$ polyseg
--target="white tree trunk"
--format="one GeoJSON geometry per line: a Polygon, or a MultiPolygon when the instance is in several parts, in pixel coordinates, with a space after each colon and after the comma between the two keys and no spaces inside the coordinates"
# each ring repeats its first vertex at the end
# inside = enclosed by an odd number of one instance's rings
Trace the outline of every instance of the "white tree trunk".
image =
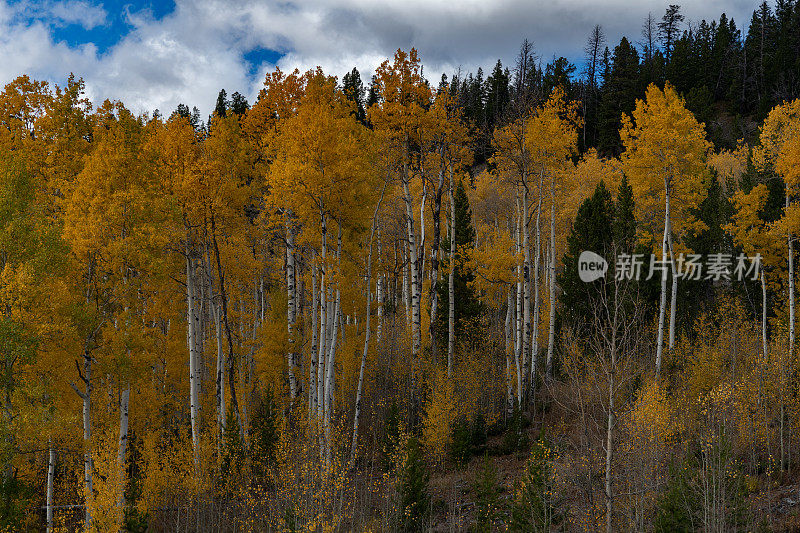
{"type": "MultiPolygon", "coordinates": [[[[788,343],[788,365],[794,365],[795,331],[795,288],[794,269],[793,246],[793,236],[791,230],[787,234],[788,260],[788,297],[789,303],[788,332],[789,336],[788,343]]],[[[783,391],[781,391],[780,432],[781,460],[781,470],[787,467],[784,437],[785,403],[783,396],[783,391]]],[[[786,209],[788,210],[790,203],[789,191],[787,186],[786,199],[786,209]]],[[[785,373],[785,364],[782,371],[785,373]]]]}
{"type": "Polygon", "coordinates": [[[52,439],[49,439],[48,444],[49,451],[48,454],[48,464],[46,486],[46,528],[47,533],[52,533],[53,529],[53,498],[54,482],[56,458],[56,453],[52,443],[52,439]]]}
{"type": "Polygon", "coordinates": [[[125,504],[126,456],[129,431],[129,412],[130,382],[122,392],[120,400],[120,412],[119,433],[118,452],[117,461],[120,472],[119,483],[120,481],[119,494],[118,500],[120,508],[124,510],[125,504]]]}
{"type": "Polygon", "coordinates": [[[672,276],[671,289],[670,321],[669,326],[669,339],[668,350],[670,353],[673,349],[675,344],[676,319],[677,299],[678,275],[673,247],[671,225],[671,217],[669,220],[669,229],[667,233],[667,238],[670,261],[670,268],[672,276]]]}
{"type": "MultiPolygon", "coordinates": [[[[794,268],[793,245],[793,236],[791,230],[788,233],[787,245],[788,243],[788,276],[789,322],[789,364],[794,364],[793,357],[795,345],[795,283],[794,268]]],[[[790,203],[789,194],[787,191],[786,202],[786,208],[788,209],[790,203]]]]}
{"type": "Polygon", "coordinates": [[[656,346],[656,377],[660,376],[664,339],[664,329],[666,312],[667,270],[662,268],[667,262],[669,222],[669,193],[666,193],[665,207],[664,233],[662,241],[662,267],[661,290],[659,312],[657,337],[656,346]]]}
{"type": "Polygon", "coordinates": [[[556,296],[556,282],[555,270],[556,266],[555,229],[555,201],[554,184],[551,193],[551,221],[549,267],[549,274],[548,278],[549,286],[549,324],[548,345],[546,361],[546,376],[548,379],[552,378],[553,372],[553,360],[555,336],[556,296]]]}
{"type": "MultiPolygon", "coordinates": [[[[337,282],[335,296],[335,306],[333,314],[332,329],[330,340],[330,344],[327,356],[324,389],[324,421],[325,443],[325,461],[326,467],[330,465],[331,451],[331,421],[333,408],[334,396],[335,365],[337,345],[338,328],[341,318],[341,292],[337,282]]],[[[337,258],[338,268],[341,269],[342,229],[340,221],[338,227],[337,252],[337,258]]]]}
{"type": "MultiPolygon", "coordinates": [[[[324,415],[323,422],[325,441],[325,460],[326,466],[330,464],[331,452],[331,421],[333,406],[335,361],[337,344],[338,325],[339,321],[335,319],[332,331],[331,340],[327,356],[325,381],[324,390],[324,415]]],[[[340,313],[341,292],[337,287],[333,315],[337,317],[340,313]]]]}
{"type": "MultiPolygon", "coordinates": [[[[384,273],[379,271],[376,282],[377,317],[376,338],[376,344],[380,346],[382,338],[383,323],[384,315],[384,301],[385,297],[384,280],[384,273]]],[[[380,265],[381,251],[381,243],[380,228],[378,228],[377,233],[378,240],[377,244],[378,250],[379,265],[380,265]]]]}
{"type": "Polygon", "coordinates": [[[404,173],[403,180],[403,186],[404,198],[406,209],[406,224],[408,243],[409,265],[410,277],[411,307],[412,351],[412,360],[416,360],[420,352],[421,344],[421,318],[420,311],[421,307],[420,294],[419,266],[418,261],[419,256],[417,248],[414,227],[413,198],[410,192],[408,175],[404,173]]]}
{"type": "Polygon", "coordinates": [[[200,371],[198,363],[197,344],[197,338],[198,333],[196,329],[197,323],[196,297],[194,263],[187,245],[186,252],[186,276],[187,298],[187,331],[189,351],[190,397],[190,416],[193,448],[195,467],[199,467],[199,375],[200,371]]]}
{"type": "Polygon", "coordinates": [[[606,515],[606,533],[612,533],[613,503],[612,480],[613,436],[613,431],[615,423],[615,382],[617,359],[617,339],[619,299],[618,288],[618,281],[614,280],[614,301],[609,305],[613,306],[613,315],[611,323],[610,357],[609,390],[606,444],[605,485],[606,515]]]}
{"type": "Polygon", "coordinates": [[[761,268],[761,276],[762,302],[762,333],[763,355],[763,360],[765,364],[768,360],[768,352],[767,329],[767,291],[764,267],[762,263],[761,268]]]}
{"type": "Polygon", "coordinates": [[[523,207],[523,220],[522,224],[523,234],[523,248],[524,264],[523,271],[524,275],[523,300],[523,387],[526,395],[528,389],[528,377],[531,370],[531,287],[531,264],[529,236],[530,230],[528,222],[529,218],[528,191],[527,184],[524,184],[522,199],[523,207]]]}
{"type": "Polygon", "coordinates": [[[514,343],[512,329],[514,298],[512,290],[513,285],[509,285],[507,292],[507,305],[504,332],[505,330],[506,364],[506,377],[507,399],[507,411],[509,415],[513,412],[514,400],[512,370],[512,356],[514,349],[514,343]]]}
{"type": "Polygon", "coordinates": [[[320,316],[319,339],[317,354],[318,361],[317,380],[317,421],[322,422],[324,413],[324,383],[327,340],[327,318],[328,310],[326,293],[327,269],[326,261],[327,249],[327,223],[324,213],[321,217],[321,231],[322,235],[321,248],[320,281],[319,295],[320,299],[320,307],[319,312],[320,316]]]}
{"type": "Polygon", "coordinates": [[[84,367],[83,372],[80,376],[84,384],[84,389],[82,392],[72,381],[70,384],[73,389],[82,400],[83,405],[82,410],[83,435],[84,457],[84,481],[85,511],[84,527],[85,531],[90,531],[92,518],[91,513],[92,504],[94,496],[93,491],[93,459],[91,445],[91,437],[92,433],[91,424],[91,393],[93,389],[91,380],[92,368],[92,359],[88,349],[84,353],[84,367]]]}
{"type": "Polygon", "coordinates": [[[319,299],[317,280],[317,266],[315,260],[315,255],[312,250],[312,314],[311,318],[312,332],[312,337],[310,351],[309,376],[309,384],[308,388],[309,394],[309,420],[311,420],[316,413],[317,407],[317,398],[316,375],[319,362],[317,345],[318,339],[318,327],[319,299]]]}
{"type": "Polygon", "coordinates": [[[531,402],[535,396],[536,379],[538,368],[539,337],[540,311],[541,299],[539,290],[541,253],[541,219],[542,189],[542,181],[540,178],[539,195],[537,206],[536,224],[535,228],[536,234],[535,239],[534,262],[533,291],[534,304],[533,319],[533,324],[531,334],[531,357],[530,380],[531,402]]]}
{"type": "Polygon", "coordinates": [[[376,230],[378,214],[386,189],[387,184],[385,182],[381,195],[374,212],[371,227],[367,265],[366,296],[367,294],[365,326],[365,337],[359,374],[354,412],[354,420],[351,450],[351,467],[354,463],[357,449],[359,420],[364,373],[365,369],[370,337],[371,300],[372,264],[372,259],[373,241],[376,230]]]}
{"type": "Polygon", "coordinates": [[[287,294],[287,335],[288,346],[287,356],[288,376],[290,392],[290,412],[297,396],[297,384],[295,372],[295,346],[294,331],[296,323],[296,284],[295,275],[294,232],[287,214],[286,233],[286,272],[287,294]]]}
{"type": "Polygon", "coordinates": [[[224,351],[223,342],[222,329],[221,310],[219,304],[212,303],[215,323],[215,328],[217,351],[215,379],[216,383],[217,422],[218,426],[218,435],[223,435],[225,430],[227,410],[226,412],[225,385],[225,371],[227,363],[224,351]]]}
{"type": "Polygon", "coordinates": [[[456,255],[456,235],[454,189],[454,178],[452,170],[450,172],[449,194],[450,208],[450,241],[448,287],[448,345],[447,376],[449,380],[451,378],[454,360],[455,338],[455,303],[454,278],[456,255]]]}
{"type": "Polygon", "coordinates": [[[402,283],[402,296],[405,309],[405,316],[407,327],[411,327],[411,307],[410,303],[409,278],[409,262],[407,250],[407,244],[403,242],[402,249],[403,254],[402,283]]]}
{"type": "MultiPolygon", "coordinates": [[[[524,391],[523,386],[524,367],[523,352],[523,294],[524,290],[523,273],[523,260],[518,259],[516,266],[516,287],[515,318],[515,328],[514,351],[517,382],[517,403],[520,408],[522,405],[524,391]]],[[[519,189],[517,189],[516,207],[515,242],[516,255],[519,259],[522,253],[521,236],[523,215],[520,202],[519,189]]]]}

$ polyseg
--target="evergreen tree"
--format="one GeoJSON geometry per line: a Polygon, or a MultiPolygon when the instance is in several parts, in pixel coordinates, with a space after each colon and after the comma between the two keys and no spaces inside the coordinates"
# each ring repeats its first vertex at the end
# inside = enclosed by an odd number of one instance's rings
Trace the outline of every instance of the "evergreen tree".
{"type": "Polygon", "coordinates": [[[358,70],[355,66],[350,72],[345,74],[342,80],[343,87],[343,91],[347,98],[355,104],[356,108],[356,117],[362,124],[366,124],[366,114],[364,102],[364,98],[366,92],[358,70]]]}
{"type": "Polygon", "coordinates": [[[367,94],[365,107],[368,109],[375,104],[378,103],[380,96],[375,76],[373,76],[369,89],[367,94]]]}
{"type": "Polygon", "coordinates": [[[222,454],[221,473],[224,480],[232,474],[239,474],[242,466],[242,462],[244,455],[244,445],[241,436],[237,419],[233,411],[229,409],[226,416],[225,431],[223,437],[223,449],[222,454]]]}
{"type": "Polygon", "coordinates": [[[679,25],[684,20],[684,16],[680,12],[680,6],[672,4],[668,7],[662,19],[658,24],[658,32],[661,39],[665,57],[668,63],[671,59],[674,42],[679,32],[679,25]]]}
{"type": "Polygon", "coordinates": [[[401,523],[403,531],[414,532],[425,530],[425,523],[428,517],[430,506],[430,497],[428,487],[430,476],[426,466],[421,447],[417,439],[412,437],[407,441],[407,455],[400,474],[398,491],[400,496],[401,523]]]}
{"type": "Polygon", "coordinates": [[[619,45],[615,47],[611,63],[606,70],[599,110],[599,128],[598,151],[604,155],[618,155],[622,149],[619,133],[622,113],[629,114],[634,110],[636,98],[641,97],[642,89],[640,82],[638,53],[624,36],[619,45]]]}
{"type": "Polygon", "coordinates": [[[510,100],[510,94],[509,81],[510,77],[509,70],[503,67],[502,63],[499,58],[492,72],[487,79],[485,91],[486,97],[485,115],[486,119],[487,129],[489,133],[493,132],[496,125],[501,122],[506,108],[510,100]]]}
{"type": "Polygon", "coordinates": [[[475,531],[479,532],[492,531],[500,509],[500,494],[499,485],[497,477],[497,469],[492,460],[490,460],[487,453],[483,460],[481,469],[478,473],[475,481],[473,489],[476,496],[476,516],[475,531]]]}
{"type": "MultiPolygon", "coordinates": [[[[602,181],[597,186],[592,196],[583,202],[579,208],[573,225],[567,238],[567,249],[562,261],[564,268],[558,276],[558,284],[561,289],[559,311],[560,323],[575,328],[579,328],[589,323],[594,310],[594,303],[599,293],[599,287],[606,281],[602,278],[590,283],[583,282],[579,277],[578,264],[580,254],[584,251],[591,251],[600,255],[610,262],[614,260],[610,257],[614,235],[614,204],[610,193],[602,181]]],[[[628,230],[621,225],[617,230],[624,233],[628,230]]]]}
{"type": "Polygon", "coordinates": [[[177,115],[188,120],[189,124],[198,132],[202,131],[205,127],[200,118],[200,113],[197,107],[192,107],[191,112],[186,104],[179,103],[176,109],[173,113],[173,115],[177,115]]]}
{"type": "MultiPolygon", "coordinates": [[[[735,257],[733,243],[729,234],[722,228],[732,221],[733,207],[724,193],[716,175],[712,175],[706,197],[698,207],[696,217],[704,223],[707,228],[698,234],[688,235],[685,243],[694,253],[706,258],[713,254],[724,253],[735,257]]],[[[689,333],[697,318],[704,312],[710,313],[714,310],[718,300],[719,283],[700,278],[689,283],[679,284],[679,298],[678,307],[682,311],[677,317],[677,327],[689,333]]]]}
{"type": "Polygon", "coordinates": [[[248,111],[250,107],[248,102],[246,98],[238,92],[234,92],[231,98],[230,105],[230,110],[237,115],[242,116],[248,111]]]}
{"type": "Polygon", "coordinates": [[[561,502],[554,495],[555,474],[553,467],[554,454],[551,444],[544,436],[540,436],[539,440],[533,444],[530,457],[526,466],[518,495],[512,506],[509,527],[509,531],[522,532],[547,532],[557,528],[563,521],[564,515],[563,510],[559,509],[561,502]]]}
{"type": "MultiPolygon", "coordinates": [[[[474,272],[466,267],[460,255],[474,246],[476,236],[472,224],[472,214],[466,192],[463,183],[459,182],[454,192],[455,214],[455,237],[457,253],[454,276],[454,296],[455,304],[454,308],[456,337],[463,332],[470,322],[478,318],[483,310],[483,306],[479,300],[472,285],[475,278],[474,272]]],[[[449,304],[449,278],[445,273],[442,279],[437,284],[439,302],[436,319],[437,327],[440,333],[446,337],[448,326],[449,304]]],[[[442,271],[447,272],[449,268],[449,253],[451,236],[449,232],[442,240],[442,271]]]]}
{"type": "Polygon", "coordinates": [[[277,415],[278,407],[275,402],[272,389],[268,388],[264,397],[260,401],[253,415],[252,424],[252,434],[250,448],[250,452],[254,473],[258,476],[266,476],[267,468],[275,463],[275,456],[279,435],[277,415]]]}
{"type": "Polygon", "coordinates": [[[632,185],[628,181],[627,176],[623,175],[618,192],[617,198],[614,208],[613,233],[613,239],[616,244],[618,253],[632,253],[636,244],[636,232],[635,207],[632,185]]]}
{"type": "Polygon", "coordinates": [[[546,66],[543,78],[543,90],[544,94],[550,94],[554,88],[560,87],[564,90],[568,101],[575,98],[573,83],[571,79],[577,68],[564,57],[559,57],[546,66]]]}
{"type": "Polygon", "coordinates": [[[218,94],[215,106],[214,112],[217,116],[221,117],[225,117],[230,104],[229,100],[227,98],[227,94],[225,89],[221,89],[218,94]]]}

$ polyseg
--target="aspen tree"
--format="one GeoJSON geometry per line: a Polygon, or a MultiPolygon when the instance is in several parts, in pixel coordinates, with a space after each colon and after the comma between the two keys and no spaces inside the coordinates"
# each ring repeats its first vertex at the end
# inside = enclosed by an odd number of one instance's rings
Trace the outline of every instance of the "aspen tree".
{"type": "Polygon", "coordinates": [[[677,302],[677,286],[679,273],[676,266],[675,240],[689,232],[702,230],[705,226],[691,214],[691,209],[699,205],[707,193],[705,159],[711,145],[705,139],[704,126],[696,120],[669,82],[663,91],[652,84],[647,90],[645,100],[638,100],[632,115],[623,117],[620,133],[625,150],[621,157],[624,171],[629,178],[637,200],[637,209],[642,213],[637,219],[649,221],[651,237],[660,228],[663,232],[661,256],[662,274],[655,362],[656,374],[660,374],[662,359],[667,298],[667,269],[662,267],[668,262],[672,275],[672,288],[668,348],[672,350],[675,340],[675,317],[677,302]],[[658,226],[659,204],[663,205],[663,226],[658,226]]]}
{"type": "Polygon", "coordinates": [[[358,440],[358,432],[363,382],[371,332],[370,328],[371,308],[372,256],[373,244],[378,222],[378,216],[388,183],[388,180],[383,186],[380,198],[375,207],[370,228],[370,233],[367,258],[366,291],[365,332],[365,337],[359,373],[355,402],[353,432],[351,448],[351,465],[355,462],[358,440]]]}
{"type": "Polygon", "coordinates": [[[516,218],[517,222],[515,230],[518,262],[517,269],[517,310],[515,352],[515,360],[519,361],[517,372],[520,380],[519,395],[526,396],[529,389],[532,351],[531,340],[531,278],[529,194],[534,182],[534,170],[529,151],[527,138],[528,130],[526,126],[528,117],[524,116],[495,131],[492,142],[496,152],[491,160],[495,166],[494,179],[513,184],[515,188],[516,218]]]}
{"type": "Polygon", "coordinates": [[[368,110],[369,119],[393,153],[396,161],[405,209],[408,263],[412,342],[412,358],[416,361],[421,351],[421,291],[422,285],[420,263],[424,254],[423,243],[417,237],[415,226],[415,203],[411,187],[414,174],[421,174],[425,183],[424,157],[414,157],[414,143],[424,144],[424,136],[431,125],[425,108],[432,100],[431,91],[422,76],[422,67],[416,49],[407,53],[398,49],[392,61],[386,60],[376,69],[376,82],[382,101],[368,110]]]}
{"type": "MultiPolygon", "coordinates": [[[[566,96],[561,88],[556,88],[547,100],[528,121],[526,138],[533,166],[541,178],[548,177],[550,184],[550,237],[549,252],[546,263],[548,271],[549,311],[549,327],[547,356],[545,369],[547,378],[552,377],[552,362],[555,338],[555,312],[556,290],[555,277],[556,223],[556,196],[557,182],[563,182],[572,165],[569,159],[577,151],[578,131],[581,125],[577,115],[577,103],[566,101],[566,96]]],[[[537,209],[537,240],[536,249],[541,251],[539,223],[543,191],[540,190],[539,205],[537,209]]],[[[538,295],[537,297],[534,315],[533,335],[538,335],[538,295]]],[[[538,264],[540,252],[536,251],[537,273],[535,277],[538,281],[538,264]]],[[[538,282],[534,293],[538,294],[538,282]]],[[[535,341],[533,346],[539,346],[535,341]]]]}
{"type": "MultiPolygon", "coordinates": [[[[144,147],[145,132],[142,123],[120,104],[106,103],[99,111],[99,124],[94,133],[95,146],[82,171],[71,186],[66,204],[64,234],[76,259],[94,272],[94,283],[101,287],[106,301],[100,311],[102,319],[99,330],[116,353],[107,355],[119,359],[121,368],[128,370],[119,376],[119,432],[117,464],[123,485],[128,437],[131,382],[134,378],[130,370],[137,335],[140,336],[142,306],[141,298],[144,273],[148,268],[148,254],[152,257],[161,242],[147,237],[158,220],[152,169],[144,147]]],[[[93,358],[90,354],[85,360],[82,378],[86,386],[85,392],[74,388],[84,402],[84,435],[86,440],[91,437],[91,375],[93,358]]],[[[87,506],[92,496],[90,471],[86,481],[87,506]]],[[[124,493],[121,487],[117,496],[120,506],[124,506],[124,493]]]]}
{"type": "MultiPolygon", "coordinates": [[[[761,133],[761,146],[754,154],[757,164],[764,169],[770,165],[783,180],[785,188],[783,217],[773,226],[772,231],[785,239],[787,251],[788,303],[787,327],[788,331],[788,364],[795,365],[795,357],[796,285],[794,259],[794,245],[800,226],[800,210],[795,199],[800,186],[800,172],[797,167],[800,159],[800,99],[773,108],[764,122],[761,133]]],[[[787,467],[784,437],[785,401],[781,390],[781,425],[780,429],[781,469],[787,467]]]]}
{"type": "Polygon", "coordinates": [[[365,143],[366,130],[354,118],[349,100],[337,87],[334,79],[317,70],[306,74],[306,86],[294,112],[280,128],[273,142],[276,153],[267,177],[270,189],[265,201],[269,213],[284,213],[290,209],[306,241],[319,245],[318,271],[312,279],[318,298],[318,332],[311,336],[317,341],[312,353],[310,380],[309,387],[317,389],[309,398],[311,411],[324,432],[319,435],[321,457],[328,465],[331,455],[331,422],[333,418],[336,356],[343,330],[339,327],[343,319],[341,290],[343,233],[346,229],[362,224],[365,207],[374,191],[367,168],[368,148],[365,143]],[[334,228],[338,231],[334,258],[329,255],[329,231],[334,228]],[[318,234],[311,233],[315,227],[320,229],[318,234]]]}

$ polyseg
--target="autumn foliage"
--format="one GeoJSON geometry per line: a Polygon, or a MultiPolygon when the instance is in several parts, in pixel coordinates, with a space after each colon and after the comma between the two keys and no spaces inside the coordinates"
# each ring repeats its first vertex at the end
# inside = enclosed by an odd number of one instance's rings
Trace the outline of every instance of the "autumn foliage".
{"type": "Polygon", "coordinates": [[[796,478],[800,428],[796,343],[794,242],[800,231],[800,99],[771,110],[757,136],[717,151],[680,93],[671,84],[650,85],[631,113],[621,117],[621,156],[603,159],[594,149],[581,151],[582,107],[563,87],[518,99],[493,122],[489,155],[476,165],[475,130],[455,82],[431,86],[416,50],[400,51],[378,67],[365,115],[361,96],[321,70],[269,73],[253,107],[214,115],[200,128],[183,113],[134,115],[122,102],[89,103],[81,80],[70,77],[63,87],[20,77],[0,92],[0,463],[0,525],[11,531],[408,531],[457,529],[535,531],[747,530],[798,526],[795,516],[774,501],[796,478]],[[617,252],[652,251],[664,264],[664,275],[639,283],[614,274],[587,285],[573,279],[578,243],[597,243],[612,264],[617,252]],[[682,275],[687,257],[698,252],[761,257],[750,277],[689,280],[682,275]]]}

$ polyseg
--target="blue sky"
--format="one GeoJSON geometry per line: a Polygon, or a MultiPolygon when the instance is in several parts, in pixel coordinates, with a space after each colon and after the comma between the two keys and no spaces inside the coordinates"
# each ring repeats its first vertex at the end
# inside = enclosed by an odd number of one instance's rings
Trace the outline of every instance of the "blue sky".
{"type": "MultiPolygon", "coordinates": [[[[366,81],[376,66],[398,48],[419,48],[428,78],[434,79],[458,70],[490,69],[498,58],[510,65],[522,38],[531,38],[543,62],[561,54],[578,63],[586,37],[595,24],[603,25],[610,48],[624,35],[638,42],[641,25],[649,11],[659,19],[669,3],[681,0],[599,0],[303,0],[132,0],[0,0],[0,84],[8,83],[21,73],[60,84],[72,72],[85,79],[89,96],[96,104],[106,98],[119,99],[136,112],[173,109],[182,102],[208,113],[220,88],[240,92],[253,101],[267,72],[275,68],[304,70],[320,65],[329,73],[340,76],[357,65],[366,81]]],[[[741,29],[748,21],[759,0],[697,0],[681,2],[687,25],[728,13],[741,29]]]]}

